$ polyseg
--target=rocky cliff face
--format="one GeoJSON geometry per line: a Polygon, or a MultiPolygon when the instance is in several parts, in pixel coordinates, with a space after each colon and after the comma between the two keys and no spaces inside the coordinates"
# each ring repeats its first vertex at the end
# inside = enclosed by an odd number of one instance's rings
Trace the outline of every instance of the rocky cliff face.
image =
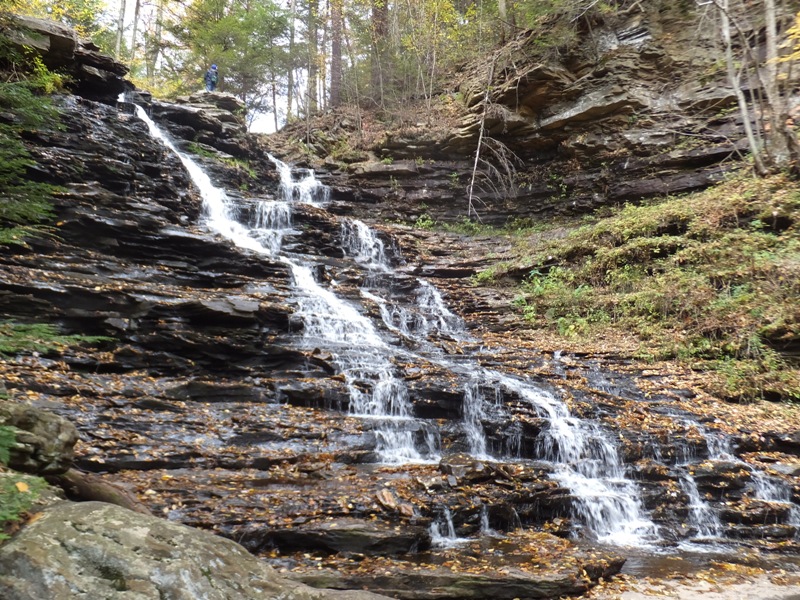
{"type": "MultiPolygon", "coordinates": [[[[544,57],[530,31],[522,34],[497,53],[460,74],[461,82],[448,97],[441,97],[438,112],[390,129],[373,141],[361,142],[352,134],[356,118],[346,117],[308,133],[305,125],[289,129],[282,135],[303,141],[305,149],[324,157],[337,154],[336,144],[345,138],[364,150],[344,157],[333,177],[343,197],[350,199],[355,215],[367,210],[386,219],[413,221],[424,213],[441,222],[467,217],[466,189],[469,182],[482,120],[486,142],[481,155],[497,169],[492,184],[478,177],[476,210],[484,222],[502,224],[511,219],[590,211],[605,204],[617,204],[701,189],[719,180],[736,165],[746,151],[741,120],[714,41],[714,29],[705,10],[687,2],[634,3],[628,11],[602,22],[588,23],[579,30],[580,40],[571,51],[544,57]],[[504,187],[497,182],[508,172],[513,173],[504,187]]],[[[308,157],[294,152],[297,161],[308,157]]]]}

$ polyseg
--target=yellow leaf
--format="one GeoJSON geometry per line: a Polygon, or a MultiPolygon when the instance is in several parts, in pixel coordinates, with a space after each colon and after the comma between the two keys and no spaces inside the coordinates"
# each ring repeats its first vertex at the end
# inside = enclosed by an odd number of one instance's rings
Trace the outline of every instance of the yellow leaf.
{"type": "Polygon", "coordinates": [[[28,492],[29,488],[28,484],[22,481],[18,481],[20,482],[16,482],[15,486],[19,492],[28,492]]]}

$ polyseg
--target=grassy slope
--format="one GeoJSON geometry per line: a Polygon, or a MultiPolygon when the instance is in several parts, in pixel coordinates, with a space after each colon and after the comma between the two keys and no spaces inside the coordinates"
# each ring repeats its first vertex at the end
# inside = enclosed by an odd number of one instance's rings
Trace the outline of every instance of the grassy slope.
{"type": "Polygon", "coordinates": [[[619,337],[620,333],[637,337],[640,358],[685,360],[693,367],[714,372],[714,392],[729,398],[752,400],[760,397],[800,400],[800,375],[796,358],[800,339],[800,185],[780,175],[763,180],[741,174],[705,192],[608,210],[573,224],[567,237],[542,241],[547,236],[518,234],[516,261],[496,265],[475,279],[478,285],[501,285],[507,274],[525,272],[513,304],[532,325],[587,340],[619,337]]]}

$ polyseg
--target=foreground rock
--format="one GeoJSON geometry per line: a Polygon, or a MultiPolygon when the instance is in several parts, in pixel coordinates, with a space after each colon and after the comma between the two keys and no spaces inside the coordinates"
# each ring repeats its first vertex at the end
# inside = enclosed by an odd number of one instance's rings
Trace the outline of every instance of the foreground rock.
{"type": "Polygon", "coordinates": [[[327,599],[378,600],[383,597],[363,592],[334,592],[318,590],[282,578],[236,543],[191,528],[136,514],[112,505],[91,502],[81,504],[61,503],[51,508],[0,549],[0,596],[6,600],[26,600],[80,598],[119,598],[149,600],[155,598],[225,600],[264,598],[291,598],[295,600],[323,600],[327,599]]]}
{"type": "Polygon", "coordinates": [[[9,402],[3,402],[0,406],[0,425],[14,428],[15,443],[10,450],[10,458],[8,464],[11,468],[25,472],[46,475],[64,473],[71,465],[74,453],[74,446],[78,438],[78,432],[73,424],[60,416],[40,410],[28,405],[9,402]]]}

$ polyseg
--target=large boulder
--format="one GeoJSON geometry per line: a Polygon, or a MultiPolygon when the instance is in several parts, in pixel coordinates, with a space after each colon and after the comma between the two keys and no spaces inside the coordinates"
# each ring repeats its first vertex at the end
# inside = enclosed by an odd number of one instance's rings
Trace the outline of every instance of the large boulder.
{"type": "Polygon", "coordinates": [[[0,549],[0,597],[6,600],[63,600],[77,598],[100,599],[150,600],[157,598],[172,600],[250,600],[258,598],[283,598],[295,600],[379,600],[384,597],[365,592],[319,590],[279,577],[273,569],[250,554],[240,545],[205,532],[159,519],[138,514],[116,506],[97,502],[75,504],[63,502],[47,510],[0,549]]]}
{"type": "Polygon", "coordinates": [[[78,439],[77,430],[73,424],[61,417],[29,405],[10,402],[0,402],[0,425],[13,427],[15,431],[15,444],[10,450],[9,467],[24,472],[42,475],[60,474],[66,472],[71,466],[74,454],[74,446],[78,439]]]}

